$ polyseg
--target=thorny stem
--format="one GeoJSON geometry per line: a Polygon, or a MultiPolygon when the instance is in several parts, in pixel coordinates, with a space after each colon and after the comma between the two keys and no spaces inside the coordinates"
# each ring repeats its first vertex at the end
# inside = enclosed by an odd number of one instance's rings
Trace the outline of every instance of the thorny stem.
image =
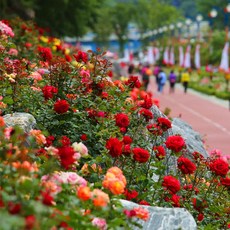
{"type": "Polygon", "coordinates": [[[151,150],[150,158],[148,164],[146,173],[146,177],[147,177],[149,172],[151,163],[153,156],[153,152],[154,152],[153,148],[155,145],[158,137],[157,134],[154,140],[153,145],[153,146],[151,150]]]}
{"type": "Polygon", "coordinates": [[[130,175],[129,180],[129,182],[130,186],[133,178],[133,176],[135,169],[136,163],[137,162],[133,161],[133,169],[130,175]]]}

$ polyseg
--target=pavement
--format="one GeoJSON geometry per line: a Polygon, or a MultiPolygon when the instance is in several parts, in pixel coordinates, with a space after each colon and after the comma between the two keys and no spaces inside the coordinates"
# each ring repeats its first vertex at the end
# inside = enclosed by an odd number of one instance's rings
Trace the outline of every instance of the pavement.
{"type": "Polygon", "coordinates": [[[179,83],[176,84],[175,92],[170,94],[169,91],[169,86],[167,83],[162,94],[157,93],[157,88],[154,77],[151,77],[149,85],[147,91],[151,91],[154,98],[159,99],[160,103],[160,110],[164,112],[167,107],[171,110],[169,116],[173,118],[175,117],[179,117],[186,122],[192,126],[192,128],[200,134],[204,142],[205,147],[208,152],[217,149],[221,151],[223,155],[230,155],[230,116],[229,101],[219,99],[213,96],[208,96],[190,89],[189,88],[186,94],[183,91],[183,86],[179,83]]]}

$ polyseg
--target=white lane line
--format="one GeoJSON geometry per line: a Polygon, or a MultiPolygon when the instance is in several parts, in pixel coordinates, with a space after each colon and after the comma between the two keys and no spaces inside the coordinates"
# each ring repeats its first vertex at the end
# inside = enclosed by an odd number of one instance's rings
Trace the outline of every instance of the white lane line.
{"type": "MultiPolygon", "coordinates": [[[[190,108],[189,108],[178,102],[176,102],[176,103],[182,107],[186,110],[193,114],[202,119],[208,123],[209,123],[219,129],[223,132],[229,135],[230,135],[230,130],[229,132],[226,128],[210,119],[197,112],[190,108]]],[[[175,100],[170,99],[172,98],[166,98],[173,102],[174,102],[175,104],[175,100]]]]}

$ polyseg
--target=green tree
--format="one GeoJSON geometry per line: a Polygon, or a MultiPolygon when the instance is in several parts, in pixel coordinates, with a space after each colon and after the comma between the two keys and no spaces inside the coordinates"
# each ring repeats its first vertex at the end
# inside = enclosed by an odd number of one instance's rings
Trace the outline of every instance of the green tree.
{"type": "Polygon", "coordinates": [[[162,3],[157,0],[137,0],[137,5],[134,9],[134,22],[136,23],[141,34],[141,39],[143,40],[144,44],[148,44],[148,40],[143,39],[143,35],[146,31],[160,28],[160,27],[174,22],[178,20],[181,16],[179,12],[175,7],[165,4],[162,3]]]}
{"type": "Polygon", "coordinates": [[[34,9],[36,5],[36,4],[35,0],[1,0],[0,3],[0,18],[6,19],[14,17],[18,17],[18,16],[24,19],[32,19],[35,15],[34,9]]]}
{"type": "Polygon", "coordinates": [[[58,0],[60,1],[52,0],[47,1],[41,0],[36,0],[37,6],[35,10],[36,16],[36,21],[40,26],[52,28],[53,35],[83,36],[88,30],[88,29],[93,27],[93,25],[97,19],[97,11],[96,9],[100,8],[104,0],[83,0],[85,1],[79,0],[58,0]]]}
{"type": "Polygon", "coordinates": [[[132,20],[132,4],[119,2],[112,7],[110,12],[111,16],[111,21],[114,32],[116,35],[118,39],[120,50],[120,54],[123,54],[124,48],[124,46],[127,40],[128,36],[128,25],[132,20]]]}
{"type": "Polygon", "coordinates": [[[229,24],[229,20],[227,20],[230,15],[228,16],[224,11],[228,3],[226,2],[228,1],[211,0],[213,1],[205,0],[196,0],[197,6],[199,11],[204,15],[205,19],[207,19],[211,22],[213,23],[213,28],[223,29],[225,25],[229,24]],[[209,14],[212,9],[216,9],[218,13],[217,17],[210,21],[211,19],[209,16],[209,14]]]}
{"type": "Polygon", "coordinates": [[[225,39],[225,35],[224,31],[215,31],[212,35],[212,36],[209,42],[205,44],[204,45],[201,50],[202,62],[203,65],[209,64],[213,64],[214,65],[219,66],[221,58],[222,52],[223,47],[224,49],[225,39]]]}
{"type": "Polygon", "coordinates": [[[110,36],[113,32],[113,29],[111,21],[110,7],[108,6],[106,6],[99,9],[98,10],[98,19],[94,24],[93,31],[96,35],[94,40],[98,45],[100,47],[104,49],[108,48],[109,40],[110,36]]]}
{"type": "Polygon", "coordinates": [[[105,0],[57,0],[59,1],[53,0],[46,1],[42,0],[0,0],[0,16],[5,19],[14,17],[19,16],[23,19],[34,19],[37,24],[41,27],[50,28],[53,35],[58,36],[68,35],[69,36],[81,36],[85,34],[90,28],[93,28],[95,22],[97,22],[98,14],[97,16],[98,11],[97,10],[102,7],[105,0]]]}

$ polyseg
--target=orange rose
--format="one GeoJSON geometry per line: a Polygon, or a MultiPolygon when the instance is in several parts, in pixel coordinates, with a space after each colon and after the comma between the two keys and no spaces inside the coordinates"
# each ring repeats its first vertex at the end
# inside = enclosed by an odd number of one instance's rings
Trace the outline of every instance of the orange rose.
{"type": "Polygon", "coordinates": [[[31,134],[36,140],[37,144],[41,145],[46,143],[46,139],[44,135],[42,134],[41,130],[31,130],[30,132],[30,136],[31,134]]]}
{"type": "Polygon", "coordinates": [[[117,167],[113,167],[109,169],[108,170],[102,183],[103,187],[109,189],[113,194],[118,195],[124,193],[124,191],[126,184],[127,184],[126,179],[121,170],[117,167]]]}
{"type": "Polygon", "coordinates": [[[96,207],[103,207],[107,206],[107,205],[109,202],[109,198],[108,194],[107,194],[102,191],[98,189],[94,189],[92,193],[92,197],[93,203],[96,207]]]}
{"type": "Polygon", "coordinates": [[[108,185],[108,189],[115,195],[119,195],[123,193],[124,193],[125,186],[123,182],[117,179],[113,181],[110,181],[108,185]]]}
{"type": "Polygon", "coordinates": [[[82,200],[85,201],[90,199],[91,197],[91,192],[89,187],[85,186],[82,186],[78,187],[77,191],[77,195],[81,201],[82,200]]]}
{"type": "Polygon", "coordinates": [[[0,127],[6,126],[5,125],[5,123],[3,117],[0,117],[0,127]]]}
{"type": "Polygon", "coordinates": [[[145,220],[145,221],[149,219],[149,214],[148,210],[145,209],[141,207],[138,207],[133,209],[135,211],[136,215],[136,217],[141,218],[139,219],[145,220]]]}

